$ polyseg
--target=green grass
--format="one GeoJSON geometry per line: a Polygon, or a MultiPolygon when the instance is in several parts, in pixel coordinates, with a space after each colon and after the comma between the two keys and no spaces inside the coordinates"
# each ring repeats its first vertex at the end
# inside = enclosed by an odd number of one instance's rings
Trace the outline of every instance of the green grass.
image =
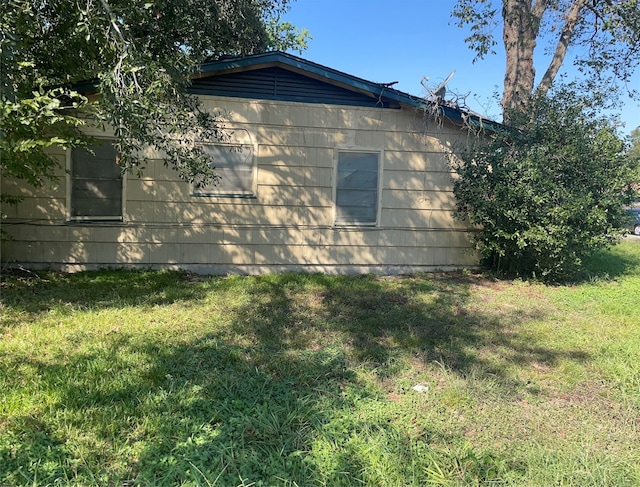
{"type": "Polygon", "coordinates": [[[8,272],[3,273],[0,337],[0,485],[226,486],[457,485],[521,485],[640,486],[640,243],[630,240],[594,258],[582,283],[552,287],[533,282],[507,281],[466,273],[394,277],[301,275],[249,277],[200,277],[182,273],[107,271],[75,274],[8,272]],[[418,384],[429,387],[422,394],[411,389],[418,384]]]}

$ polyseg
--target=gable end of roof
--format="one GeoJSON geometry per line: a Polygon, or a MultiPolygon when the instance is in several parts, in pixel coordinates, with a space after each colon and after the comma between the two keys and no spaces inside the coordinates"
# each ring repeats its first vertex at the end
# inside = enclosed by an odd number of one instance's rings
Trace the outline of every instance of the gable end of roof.
{"type": "MultiPolygon", "coordinates": [[[[389,108],[398,108],[402,105],[416,106],[417,98],[389,87],[385,85],[365,80],[279,51],[275,51],[248,56],[235,58],[225,58],[215,61],[204,63],[192,78],[194,86],[216,83],[212,81],[204,81],[215,77],[236,75],[239,80],[242,73],[265,70],[276,67],[290,74],[290,82],[297,75],[297,80],[308,87],[311,83],[303,79],[316,81],[316,87],[323,85],[326,90],[329,85],[344,90],[343,95],[350,91],[354,97],[353,101],[355,105],[362,105],[365,96],[368,100],[365,106],[379,106],[389,108]]],[[[314,102],[313,94],[304,101],[314,102]]],[[[346,98],[336,104],[348,104],[346,98]]]]}
{"type": "Polygon", "coordinates": [[[188,92],[195,94],[248,98],[252,99],[273,100],[336,105],[345,105],[386,108],[400,108],[398,103],[385,97],[383,91],[377,96],[367,92],[356,91],[324,80],[275,65],[253,69],[237,70],[229,73],[225,72],[212,76],[194,78],[188,92]]]}

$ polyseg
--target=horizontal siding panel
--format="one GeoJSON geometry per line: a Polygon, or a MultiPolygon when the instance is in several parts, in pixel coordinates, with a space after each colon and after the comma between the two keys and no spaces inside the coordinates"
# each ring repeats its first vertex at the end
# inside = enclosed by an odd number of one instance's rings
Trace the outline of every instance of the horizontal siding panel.
{"type": "Polygon", "coordinates": [[[417,209],[392,209],[382,208],[381,226],[388,228],[404,228],[427,229],[449,229],[453,230],[466,228],[464,223],[454,218],[452,211],[427,209],[423,210],[417,209]]]}
{"type": "Polygon", "coordinates": [[[452,193],[444,191],[434,191],[420,190],[416,191],[406,190],[395,190],[387,189],[383,191],[382,202],[382,208],[412,209],[440,209],[453,210],[455,207],[455,199],[452,193]]]}
{"type": "Polygon", "coordinates": [[[400,171],[425,171],[448,172],[449,168],[448,164],[449,160],[447,154],[430,152],[397,151],[387,150],[385,153],[385,168],[400,171]]]}
{"type": "Polygon", "coordinates": [[[403,231],[378,229],[364,230],[304,230],[293,228],[212,228],[203,225],[176,229],[145,229],[142,233],[123,228],[117,240],[105,241],[100,239],[116,236],[88,231],[94,239],[74,242],[54,241],[19,241],[3,242],[3,250],[26,262],[96,264],[108,265],[112,263],[133,264],[149,263],[158,264],[260,264],[264,265],[285,264],[316,264],[325,266],[374,264],[385,265],[476,265],[477,258],[465,252],[469,248],[468,235],[462,232],[403,231]],[[416,242],[424,243],[416,247],[416,242]]]}
{"type": "Polygon", "coordinates": [[[389,170],[384,172],[383,185],[384,189],[446,191],[448,192],[453,190],[453,183],[452,174],[445,172],[433,172],[395,171],[389,170]]]}

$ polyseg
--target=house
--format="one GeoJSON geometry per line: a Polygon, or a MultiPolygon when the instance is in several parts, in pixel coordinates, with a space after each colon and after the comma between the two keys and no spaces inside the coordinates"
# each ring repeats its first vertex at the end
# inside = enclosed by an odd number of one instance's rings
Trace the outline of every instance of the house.
{"type": "MultiPolygon", "coordinates": [[[[417,272],[477,265],[477,256],[470,252],[469,228],[455,218],[449,157],[468,135],[461,122],[466,113],[441,105],[439,121],[425,116],[425,101],[382,84],[371,82],[278,51],[241,58],[225,59],[203,65],[191,88],[209,111],[223,114],[230,139],[222,143],[204,143],[205,150],[214,156],[221,184],[200,189],[181,180],[160,162],[149,164],[142,177],[123,176],[114,162],[117,154],[109,144],[97,147],[95,157],[78,150],[56,152],[61,165],[57,181],[40,189],[18,188],[25,200],[15,208],[7,208],[3,229],[13,236],[2,243],[3,264],[72,271],[110,266],[137,268],[177,268],[204,273],[257,273],[289,271],[339,273],[375,272],[380,273],[417,272]]],[[[11,190],[11,181],[2,181],[11,190]]]]}

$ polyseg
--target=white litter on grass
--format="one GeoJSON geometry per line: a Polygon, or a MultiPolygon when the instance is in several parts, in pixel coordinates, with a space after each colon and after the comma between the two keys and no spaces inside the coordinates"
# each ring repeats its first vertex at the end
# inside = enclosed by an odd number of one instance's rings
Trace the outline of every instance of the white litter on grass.
{"type": "Polygon", "coordinates": [[[419,384],[412,387],[412,391],[413,390],[420,393],[426,392],[429,390],[429,386],[421,385],[423,384],[419,384]]]}

